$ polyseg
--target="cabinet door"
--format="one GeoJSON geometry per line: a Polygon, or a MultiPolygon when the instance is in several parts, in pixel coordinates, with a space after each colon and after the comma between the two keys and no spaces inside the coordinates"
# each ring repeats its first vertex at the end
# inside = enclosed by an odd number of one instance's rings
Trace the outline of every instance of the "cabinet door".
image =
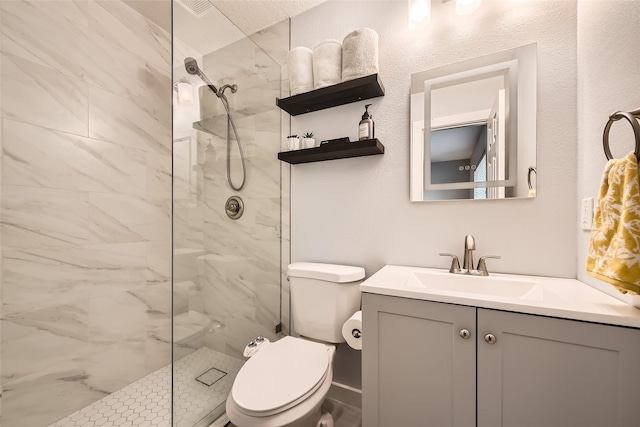
{"type": "Polygon", "coordinates": [[[478,309],[478,427],[608,427],[621,426],[636,427],[640,425],[640,368],[640,330],[537,316],[478,309]],[[493,334],[497,339],[493,345],[484,340],[485,334],[493,334]]]}
{"type": "Polygon", "coordinates": [[[475,336],[476,308],[369,294],[363,295],[363,427],[370,427],[449,427],[467,427],[475,425],[475,357],[476,343],[475,336]],[[471,336],[465,339],[460,336],[461,329],[470,330],[471,336]]]}

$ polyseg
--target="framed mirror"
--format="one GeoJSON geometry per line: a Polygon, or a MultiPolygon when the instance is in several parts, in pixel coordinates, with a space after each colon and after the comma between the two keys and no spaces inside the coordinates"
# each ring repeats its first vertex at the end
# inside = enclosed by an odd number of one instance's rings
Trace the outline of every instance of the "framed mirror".
{"type": "Polygon", "coordinates": [[[528,174],[529,168],[536,168],[536,82],[537,76],[536,43],[411,75],[411,152],[410,193],[411,201],[498,199],[535,196],[528,174]]]}

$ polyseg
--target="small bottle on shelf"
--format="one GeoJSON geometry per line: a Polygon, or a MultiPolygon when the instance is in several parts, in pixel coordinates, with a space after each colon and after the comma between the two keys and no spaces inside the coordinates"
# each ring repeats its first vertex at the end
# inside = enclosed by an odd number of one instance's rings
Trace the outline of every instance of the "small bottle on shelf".
{"type": "Polygon", "coordinates": [[[365,111],[359,124],[358,138],[361,142],[363,140],[374,139],[374,122],[372,119],[372,115],[370,115],[367,108],[373,104],[365,104],[365,111]]]}

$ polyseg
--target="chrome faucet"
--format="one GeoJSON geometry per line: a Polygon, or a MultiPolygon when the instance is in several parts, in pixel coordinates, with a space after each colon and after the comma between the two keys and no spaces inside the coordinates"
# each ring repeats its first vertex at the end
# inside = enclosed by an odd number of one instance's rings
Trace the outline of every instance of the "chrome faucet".
{"type": "Polygon", "coordinates": [[[463,263],[463,269],[469,271],[473,270],[473,252],[476,248],[475,240],[472,235],[466,235],[465,238],[464,254],[463,263]]]}
{"type": "Polygon", "coordinates": [[[471,235],[466,235],[465,240],[463,264],[462,268],[460,268],[459,259],[455,254],[447,253],[439,253],[440,256],[452,256],[452,261],[449,272],[455,274],[463,274],[483,276],[488,276],[489,274],[486,265],[486,259],[491,258],[500,259],[500,256],[490,255],[480,257],[476,270],[473,267],[473,251],[476,250],[476,245],[474,237],[471,235]]]}

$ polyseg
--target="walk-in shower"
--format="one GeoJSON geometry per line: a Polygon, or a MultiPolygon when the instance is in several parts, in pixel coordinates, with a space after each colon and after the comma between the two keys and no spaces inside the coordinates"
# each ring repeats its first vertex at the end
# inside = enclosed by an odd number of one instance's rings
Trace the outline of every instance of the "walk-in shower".
{"type": "Polygon", "coordinates": [[[6,427],[82,427],[107,426],[204,427],[220,413],[236,373],[243,364],[242,349],[257,334],[276,339],[276,325],[287,322],[281,296],[281,170],[276,155],[281,145],[280,114],[272,100],[282,96],[280,65],[273,58],[273,45],[288,49],[288,23],[264,34],[283,34],[282,41],[261,43],[261,33],[249,39],[214,7],[196,17],[177,2],[144,2],[167,19],[154,21],[155,13],[144,16],[126,1],[0,1],[0,36],[12,42],[1,44],[1,210],[0,269],[2,314],[0,318],[1,426],[6,427]],[[242,188],[244,214],[234,222],[226,216],[224,201],[242,188]],[[217,87],[186,70],[183,58],[194,58],[211,77],[215,74],[217,87]],[[172,86],[179,81],[194,89],[193,97],[172,97],[172,86]]]}
{"type": "Polygon", "coordinates": [[[247,343],[259,334],[275,341],[281,329],[287,330],[287,311],[281,303],[289,299],[282,285],[282,194],[289,191],[282,187],[281,163],[276,159],[281,145],[281,113],[273,100],[283,96],[281,68],[276,58],[285,58],[288,50],[288,22],[284,21],[250,37],[243,34],[222,15],[204,25],[201,18],[179,13],[174,20],[174,81],[188,81],[198,94],[193,105],[174,104],[174,362],[174,379],[179,366],[197,364],[185,386],[174,382],[174,424],[178,427],[203,426],[224,411],[225,401],[236,374],[244,361],[243,352],[247,343]],[[227,216],[228,199],[233,200],[241,189],[245,212],[234,220],[227,216]],[[211,28],[226,28],[234,35],[230,42],[216,44],[217,38],[207,32],[211,28]],[[193,28],[202,28],[203,32],[195,34],[193,28]],[[197,401],[206,403],[200,406],[193,404],[197,401]]]}
{"type": "Polygon", "coordinates": [[[220,99],[226,111],[227,117],[227,168],[227,180],[230,187],[235,191],[239,191],[244,187],[246,179],[246,166],[241,141],[230,111],[229,102],[224,93],[226,89],[230,89],[232,93],[236,93],[238,89],[237,84],[226,84],[217,89],[216,87],[201,70],[194,58],[188,57],[184,61],[186,72],[192,75],[196,75],[202,79],[207,85],[210,90],[220,99]],[[241,162],[242,180],[238,186],[234,185],[231,178],[231,130],[233,130],[241,162]]]}

